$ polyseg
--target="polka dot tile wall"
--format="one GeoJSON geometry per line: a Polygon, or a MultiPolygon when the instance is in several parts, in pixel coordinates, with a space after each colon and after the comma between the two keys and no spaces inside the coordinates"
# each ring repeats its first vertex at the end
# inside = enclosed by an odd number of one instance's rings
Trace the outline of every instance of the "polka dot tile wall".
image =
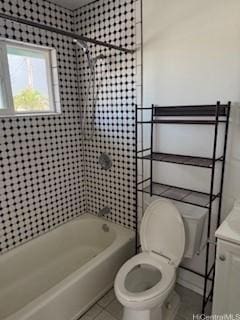
{"type": "MultiPolygon", "coordinates": [[[[52,229],[85,212],[96,214],[107,205],[112,211],[106,216],[110,220],[131,228],[135,228],[135,165],[134,154],[135,148],[136,56],[89,44],[92,57],[102,53],[107,57],[103,60],[98,62],[96,68],[96,78],[99,96],[95,114],[95,133],[92,141],[83,141],[82,128],[83,105],[87,100],[87,113],[86,136],[91,133],[92,106],[90,97],[86,100],[90,73],[86,60],[82,52],[73,45],[71,39],[57,34],[0,19],[0,37],[54,47],[57,54],[62,114],[53,116],[0,117],[0,254],[52,229]],[[109,171],[102,170],[98,162],[100,156],[104,151],[111,157],[113,165],[109,171]]],[[[90,37],[129,48],[135,48],[135,0],[98,0],[73,12],[45,1],[29,0],[1,0],[0,5],[0,12],[7,13],[69,31],[74,31],[90,37]]]]}
{"type": "MultiPolygon", "coordinates": [[[[26,19],[58,28],[69,31],[73,31],[74,26],[73,25],[73,12],[49,2],[44,0],[39,1],[35,0],[0,0],[0,12],[12,15],[18,17],[26,19]]],[[[38,34],[38,29],[34,31],[38,34]]]]}
{"type": "MultiPolygon", "coordinates": [[[[135,161],[134,157],[135,145],[135,115],[136,93],[136,59],[135,54],[128,54],[93,45],[88,46],[93,57],[101,54],[105,55],[105,59],[97,62],[96,69],[96,80],[98,87],[98,98],[95,115],[95,133],[92,141],[85,141],[85,181],[87,201],[86,205],[88,212],[96,214],[104,207],[109,207],[112,211],[106,216],[110,220],[128,227],[134,228],[136,211],[135,206],[135,161]],[[99,157],[102,153],[106,153],[111,157],[113,165],[110,170],[102,170],[99,164],[99,157]]],[[[135,0],[99,0],[75,11],[75,32],[86,36],[132,49],[135,47],[136,28],[135,15],[135,0]]],[[[81,105],[83,105],[88,91],[89,73],[86,57],[78,50],[80,94],[81,105]]],[[[91,100],[88,98],[87,109],[87,117],[86,136],[89,137],[91,133],[92,109],[91,100]]]]}
{"type": "MultiPolygon", "coordinates": [[[[0,37],[53,47],[55,47],[57,54],[62,114],[53,116],[13,117],[0,118],[0,252],[2,253],[55,227],[84,212],[83,163],[83,147],[80,129],[80,113],[77,81],[75,48],[72,44],[71,39],[52,33],[0,19],[0,37]]],[[[0,11],[68,30],[72,29],[72,12],[56,6],[45,1],[7,0],[0,0],[0,11]]]]}

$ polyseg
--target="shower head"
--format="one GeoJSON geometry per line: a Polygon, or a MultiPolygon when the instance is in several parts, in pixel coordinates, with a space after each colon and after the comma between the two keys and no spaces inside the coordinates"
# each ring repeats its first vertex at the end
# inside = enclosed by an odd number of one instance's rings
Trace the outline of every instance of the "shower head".
{"type": "Polygon", "coordinates": [[[88,46],[86,42],[75,39],[73,41],[74,45],[75,44],[81,48],[84,52],[84,53],[88,53],[89,51],[88,46]]]}

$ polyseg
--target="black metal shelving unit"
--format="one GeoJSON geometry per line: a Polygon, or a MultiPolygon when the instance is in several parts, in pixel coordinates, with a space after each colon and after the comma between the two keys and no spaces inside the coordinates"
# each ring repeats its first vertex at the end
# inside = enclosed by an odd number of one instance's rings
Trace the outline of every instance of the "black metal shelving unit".
{"type": "Polygon", "coordinates": [[[204,275],[198,272],[185,267],[181,267],[204,278],[204,288],[202,306],[202,311],[204,314],[206,306],[211,299],[213,294],[213,290],[215,269],[215,262],[211,266],[209,261],[210,251],[210,238],[212,227],[212,207],[213,201],[218,200],[217,227],[219,226],[221,218],[222,198],[224,179],[225,165],[231,102],[222,105],[219,101],[214,105],[179,106],[163,107],[154,105],[150,108],[136,108],[136,129],[138,129],[138,125],[150,125],[151,138],[150,147],[142,150],[136,150],[136,158],[145,161],[150,161],[150,177],[136,183],[137,192],[147,193],[151,196],[158,196],[170,199],[184,203],[208,209],[207,228],[206,253],[205,262],[205,270],[204,275]],[[183,125],[196,125],[213,126],[214,130],[212,156],[208,158],[199,156],[172,154],[155,152],[153,147],[154,137],[154,125],[164,125],[168,124],[183,125]],[[202,192],[198,190],[187,189],[176,186],[168,185],[153,181],[153,162],[165,162],[183,165],[198,167],[209,170],[211,180],[209,188],[209,193],[202,192]],[[219,127],[221,123],[225,132],[223,146],[223,152],[221,156],[217,158],[217,150],[219,127]],[[214,195],[215,175],[216,163],[221,163],[221,175],[219,192],[214,195]],[[151,120],[147,121],[138,121],[138,112],[146,110],[151,111],[151,120]],[[143,186],[148,182],[148,186],[143,186]],[[210,290],[209,287],[209,280],[210,282],[210,290]]]}

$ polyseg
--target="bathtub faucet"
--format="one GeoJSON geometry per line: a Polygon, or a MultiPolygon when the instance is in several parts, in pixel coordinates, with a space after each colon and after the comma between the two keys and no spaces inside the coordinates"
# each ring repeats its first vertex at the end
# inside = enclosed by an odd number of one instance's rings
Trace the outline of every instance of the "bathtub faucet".
{"type": "Polygon", "coordinates": [[[100,210],[98,214],[99,217],[102,217],[107,215],[111,213],[111,209],[109,207],[105,207],[101,209],[100,210]]]}

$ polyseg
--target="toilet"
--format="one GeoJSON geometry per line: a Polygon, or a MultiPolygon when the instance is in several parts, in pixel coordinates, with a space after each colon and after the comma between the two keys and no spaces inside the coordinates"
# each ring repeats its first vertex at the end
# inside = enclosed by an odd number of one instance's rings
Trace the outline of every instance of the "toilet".
{"type": "Polygon", "coordinates": [[[114,285],[115,293],[118,300],[124,307],[123,320],[169,320],[174,319],[180,303],[180,299],[174,289],[177,269],[184,255],[185,243],[185,231],[182,218],[178,210],[170,201],[164,199],[160,199],[151,203],[146,210],[141,223],[140,232],[140,239],[142,252],[129,259],[120,269],[116,277],[114,285]]]}

